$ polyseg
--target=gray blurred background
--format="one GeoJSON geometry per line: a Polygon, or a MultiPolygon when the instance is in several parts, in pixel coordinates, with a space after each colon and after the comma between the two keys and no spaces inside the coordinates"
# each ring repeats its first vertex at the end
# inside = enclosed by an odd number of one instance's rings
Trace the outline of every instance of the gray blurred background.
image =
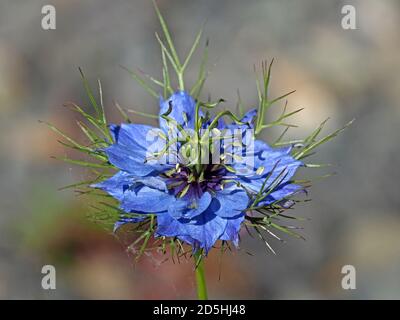
{"type": "MultiPolygon", "coordinates": [[[[295,214],[312,219],[301,223],[306,241],[288,238],[286,245],[270,240],[279,255],[270,254],[261,242],[242,233],[242,250],[222,257],[222,279],[218,281],[219,267],[218,254],[211,255],[206,264],[210,298],[311,299],[366,299],[400,298],[400,202],[399,198],[400,164],[399,134],[400,108],[400,2],[396,0],[328,1],[236,0],[204,1],[158,0],[159,5],[172,31],[181,56],[189,49],[197,31],[206,19],[205,35],[210,38],[210,73],[202,97],[225,98],[227,107],[235,106],[237,88],[247,109],[257,103],[253,65],[275,57],[271,93],[276,96],[294,89],[298,91],[289,98],[289,108],[306,107],[294,120],[300,127],[291,131],[290,136],[304,137],[327,117],[331,117],[326,130],[334,130],[355,117],[356,121],[344,134],[321,148],[312,161],[335,164],[329,171],[320,170],[317,174],[335,171],[338,175],[315,183],[309,194],[314,201],[297,206],[295,214]],[[344,30],[341,26],[343,4],[353,4],[357,11],[357,30],[344,30]],[[357,273],[357,290],[343,290],[341,268],[347,264],[355,265],[357,273]]],[[[79,137],[74,115],[61,105],[68,100],[87,104],[77,67],[81,66],[92,84],[101,78],[108,116],[113,121],[120,121],[112,105],[114,99],[124,106],[157,113],[157,102],[135,83],[119,65],[140,69],[159,78],[161,64],[160,51],[153,33],[161,29],[149,0],[24,1],[0,0],[0,13],[0,299],[104,298],[141,299],[170,298],[186,299],[196,297],[191,261],[176,265],[169,262],[160,265],[153,257],[144,258],[136,265],[125,249],[108,231],[86,220],[88,205],[71,191],[57,191],[59,187],[86,177],[84,170],[50,159],[50,155],[62,155],[66,152],[57,143],[57,137],[36,120],[50,121],[75,137],[79,137]],[[41,267],[50,263],[57,268],[57,290],[44,291],[41,287],[41,267]],[[41,27],[41,9],[44,4],[53,4],[57,11],[57,30],[44,31],[41,27]]],[[[187,82],[192,83],[198,70],[190,69],[187,82]]],[[[278,131],[264,133],[264,139],[270,140],[278,131]]],[[[155,123],[143,118],[133,117],[136,122],[155,123]]],[[[194,68],[198,65],[199,56],[195,56],[194,68]]]]}

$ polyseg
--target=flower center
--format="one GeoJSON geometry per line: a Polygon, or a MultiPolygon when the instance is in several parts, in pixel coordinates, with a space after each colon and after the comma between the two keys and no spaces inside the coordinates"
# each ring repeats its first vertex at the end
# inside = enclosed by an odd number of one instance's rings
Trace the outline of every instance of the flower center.
{"type": "Polygon", "coordinates": [[[223,181],[227,170],[222,165],[203,165],[200,174],[188,167],[181,166],[178,164],[175,168],[163,174],[166,179],[168,189],[172,191],[175,196],[179,197],[200,198],[204,192],[214,193],[217,191],[222,190],[223,186],[223,181]]]}

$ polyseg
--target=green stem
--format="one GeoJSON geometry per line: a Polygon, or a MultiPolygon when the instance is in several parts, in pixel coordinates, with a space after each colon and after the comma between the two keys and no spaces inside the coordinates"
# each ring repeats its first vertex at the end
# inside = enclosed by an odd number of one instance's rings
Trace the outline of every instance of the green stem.
{"type": "Polygon", "coordinates": [[[202,255],[200,250],[194,255],[195,263],[196,282],[197,286],[197,295],[199,300],[208,300],[207,290],[206,285],[206,281],[204,271],[204,264],[202,255]]]}
{"type": "Polygon", "coordinates": [[[178,81],[179,89],[180,91],[184,91],[184,82],[183,75],[182,73],[178,73],[177,75],[178,77],[178,81]]]}

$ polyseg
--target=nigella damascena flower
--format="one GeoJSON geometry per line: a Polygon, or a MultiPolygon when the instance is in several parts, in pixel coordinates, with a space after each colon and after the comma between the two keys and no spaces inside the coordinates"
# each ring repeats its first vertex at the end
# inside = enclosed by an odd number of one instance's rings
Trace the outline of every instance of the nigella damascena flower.
{"type": "Polygon", "coordinates": [[[204,102],[200,98],[207,75],[208,39],[205,45],[197,79],[191,88],[186,87],[185,78],[187,67],[199,43],[202,33],[201,29],[184,61],[179,58],[168,27],[156,4],[153,0],[165,40],[157,34],[162,54],[162,80],[130,70],[130,74],[155,99],[159,98],[160,92],[154,88],[153,83],[161,92],[159,117],[145,113],[116,106],[125,122],[119,125],[109,125],[105,112],[100,79],[98,83],[99,102],[81,70],[84,87],[92,107],[90,111],[74,103],[68,105],[86,120],[76,122],[88,141],[78,142],[53,125],[48,124],[51,129],[63,137],[62,145],[85,154],[85,159],[61,158],[66,162],[90,169],[91,179],[72,184],[63,188],[75,188],[80,194],[99,195],[93,188],[101,189],[109,194],[106,199],[92,207],[101,220],[119,214],[118,222],[113,219],[114,231],[126,224],[132,224],[137,237],[129,246],[130,251],[135,252],[138,259],[145,251],[156,249],[165,254],[169,250],[172,259],[191,256],[182,243],[192,246],[195,266],[198,299],[208,299],[204,274],[203,259],[217,241],[221,241],[221,253],[230,248],[230,242],[238,246],[240,229],[254,230],[270,251],[275,252],[269,242],[269,237],[281,240],[281,233],[305,239],[296,230],[296,226],[286,224],[285,219],[298,220],[297,215],[285,213],[299,200],[292,196],[311,187],[307,179],[295,180],[294,175],[300,166],[307,168],[322,168],[323,164],[302,162],[315,153],[317,148],[335,137],[353,122],[325,136],[320,136],[326,120],[305,138],[290,140],[284,138],[288,129],[295,126],[289,119],[303,109],[287,111],[287,100],[278,118],[267,116],[268,110],[286,99],[293,91],[274,98],[270,97],[269,87],[273,61],[261,63],[262,79],[256,80],[258,101],[257,108],[244,113],[238,91],[238,114],[228,110],[220,111],[211,116],[210,111],[216,110],[222,99],[217,102],[204,102]],[[160,120],[157,128],[142,124],[133,124],[126,111],[160,120]],[[273,127],[283,129],[281,135],[270,145],[258,139],[262,133],[273,127]],[[159,238],[154,241],[155,246],[147,246],[153,236],[159,238]]]}
{"type": "Polygon", "coordinates": [[[291,147],[273,148],[264,142],[254,138],[253,125],[257,112],[251,109],[241,120],[227,124],[222,120],[222,116],[211,118],[200,109],[193,98],[184,91],[178,91],[165,101],[160,100],[160,129],[141,124],[123,124],[109,126],[115,143],[104,149],[110,163],[120,170],[113,177],[91,186],[104,190],[120,202],[120,209],[127,213],[134,213],[136,217],[123,217],[115,225],[115,229],[126,223],[138,222],[148,214],[155,214],[157,223],[156,236],[175,237],[192,246],[194,251],[204,249],[207,253],[217,240],[232,241],[237,247],[241,225],[247,214],[251,215],[252,208],[258,208],[282,201],[303,188],[290,182],[301,163],[290,155],[291,147]]]}

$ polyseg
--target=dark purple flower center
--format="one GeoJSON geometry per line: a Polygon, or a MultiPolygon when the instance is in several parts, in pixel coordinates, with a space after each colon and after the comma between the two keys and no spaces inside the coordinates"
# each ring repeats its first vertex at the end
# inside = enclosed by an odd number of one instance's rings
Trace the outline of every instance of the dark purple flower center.
{"type": "Polygon", "coordinates": [[[178,166],[173,170],[163,174],[166,179],[168,189],[177,197],[182,197],[186,196],[190,198],[200,198],[204,192],[209,192],[212,194],[223,189],[223,183],[226,173],[226,169],[220,165],[203,165],[202,169],[200,174],[187,167],[178,166]]]}

